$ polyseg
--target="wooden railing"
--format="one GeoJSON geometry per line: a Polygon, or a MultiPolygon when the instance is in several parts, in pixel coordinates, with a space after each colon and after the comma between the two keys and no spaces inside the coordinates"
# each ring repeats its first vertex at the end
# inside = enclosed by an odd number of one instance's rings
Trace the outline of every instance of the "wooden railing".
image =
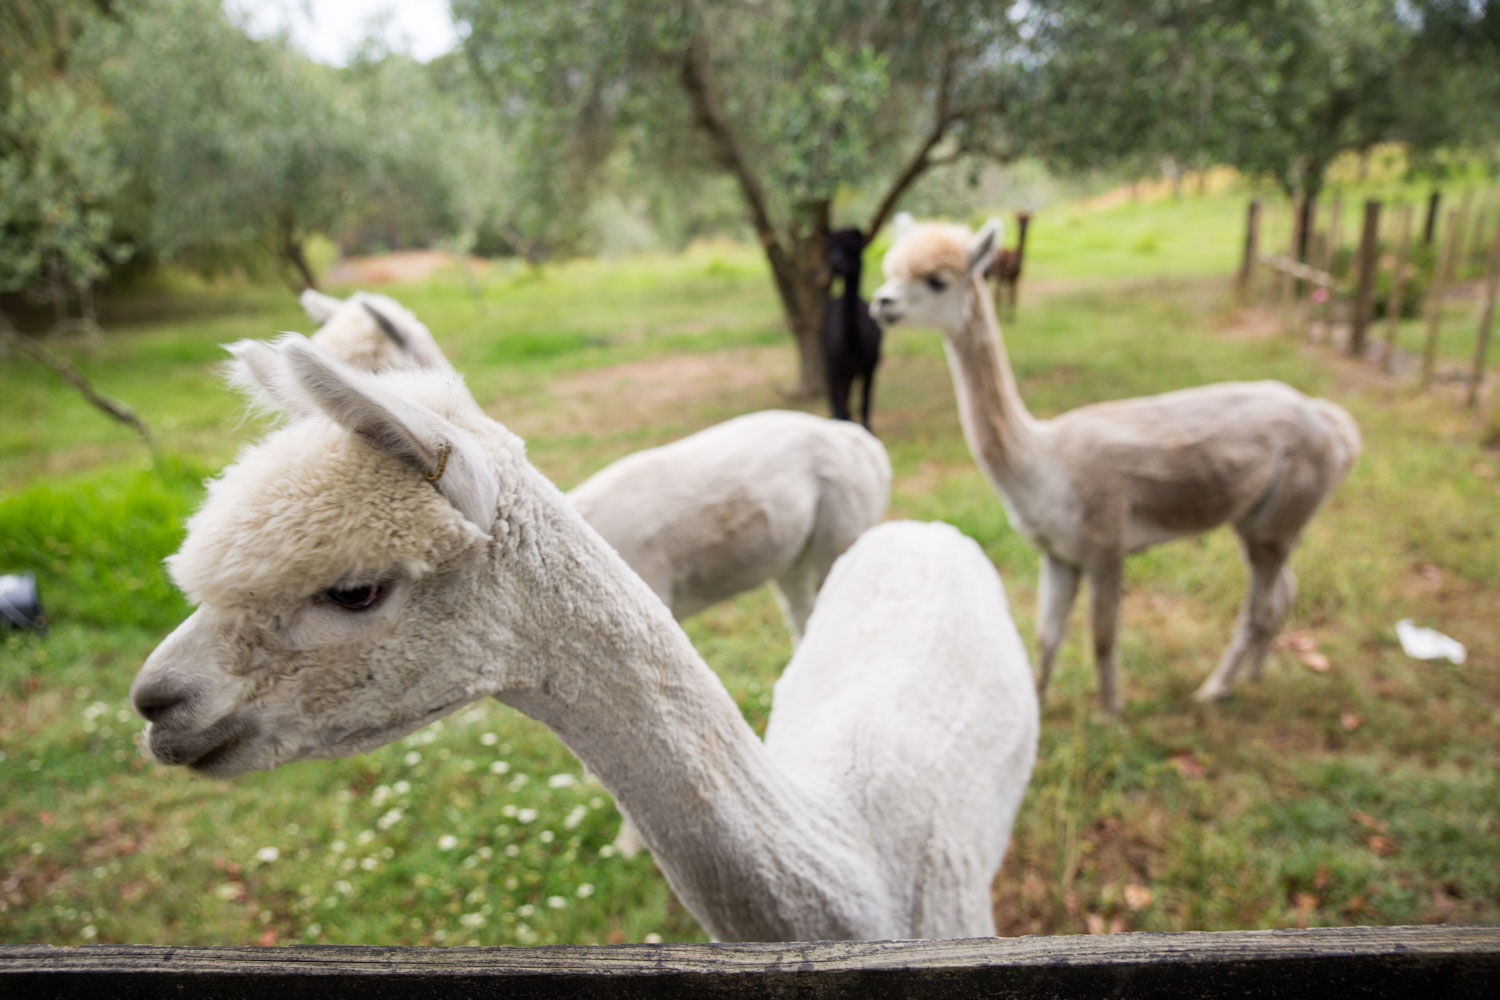
{"type": "Polygon", "coordinates": [[[657,998],[690,997],[944,998],[949,997],[1306,997],[1321,1000],[1343,997],[1440,998],[1500,998],[1500,927],[1424,926],[1197,933],[1156,933],[940,941],[508,948],[424,948],[320,946],[273,948],[122,946],[51,947],[42,945],[0,947],[0,998],[84,997],[105,1000],[154,997],[294,1000],[298,998],[563,997],[657,998]]]}

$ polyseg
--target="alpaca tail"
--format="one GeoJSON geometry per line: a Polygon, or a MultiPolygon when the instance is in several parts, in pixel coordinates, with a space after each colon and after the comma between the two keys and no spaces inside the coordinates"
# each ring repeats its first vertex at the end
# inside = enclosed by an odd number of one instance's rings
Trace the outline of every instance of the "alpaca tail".
{"type": "Polygon", "coordinates": [[[1313,399],[1313,405],[1332,436],[1332,448],[1338,464],[1335,482],[1342,480],[1352,468],[1362,449],[1362,440],[1358,425],[1349,413],[1340,405],[1324,399],[1313,399]]]}

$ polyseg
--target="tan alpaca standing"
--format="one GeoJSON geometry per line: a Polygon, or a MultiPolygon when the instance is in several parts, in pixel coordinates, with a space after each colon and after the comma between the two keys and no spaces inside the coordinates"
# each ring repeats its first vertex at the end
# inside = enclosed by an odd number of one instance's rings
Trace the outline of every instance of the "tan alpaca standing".
{"type": "Polygon", "coordinates": [[[1274,381],[1221,383],[1157,395],[1081,407],[1045,421],[1032,417],[1020,396],[981,277],[999,239],[999,220],[991,219],[976,235],[957,225],[908,225],[884,258],[886,281],[875,293],[872,312],[882,323],[933,326],[941,329],[963,429],[972,454],[1005,505],[1011,525],[1043,552],[1038,599],[1039,690],[1045,689],[1081,576],[1089,577],[1092,632],[1104,710],[1116,714],[1123,704],[1115,678],[1114,647],[1124,556],[1162,542],[1230,523],[1239,536],[1249,573],[1249,589],[1229,646],[1195,697],[1204,701],[1226,697],[1242,668],[1258,677],[1271,642],[1282,626],[1296,590],[1286,562],[1309,518],[1351,468],[1361,448],[1358,427],[1344,409],[1274,381]]]}

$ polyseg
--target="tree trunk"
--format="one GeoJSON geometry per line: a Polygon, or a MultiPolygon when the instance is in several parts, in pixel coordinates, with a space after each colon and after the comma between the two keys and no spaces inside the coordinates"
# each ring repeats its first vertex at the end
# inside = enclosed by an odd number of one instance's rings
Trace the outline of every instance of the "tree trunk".
{"type": "Polygon", "coordinates": [[[822,394],[826,387],[826,374],[822,338],[822,326],[830,298],[831,274],[828,265],[828,203],[814,206],[815,221],[809,233],[792,233],[785,241],[785,254],[770,257],[773,275],[787,325],[796,345],[798,358],[798,380],[789,392],[797,399],[812,399],[822,394]]]}
{"type": "Polygon", "coordinates": [[[306,258],[301,238],[290,236],[284,240],[282,254],[284,260],[291,268],[304,289],[317,289],[317,284],[316,278],[306,258]]]}

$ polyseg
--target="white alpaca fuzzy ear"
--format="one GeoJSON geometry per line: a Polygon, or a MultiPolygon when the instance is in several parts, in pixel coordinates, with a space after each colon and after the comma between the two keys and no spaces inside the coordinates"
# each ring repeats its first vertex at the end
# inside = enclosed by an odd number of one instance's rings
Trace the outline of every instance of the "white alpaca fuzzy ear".
{"type": "Polygon", "coordinates": [[[970,275],[982,273],[989,265],[1000,243],[1003,232],[1003,224],[999,218],[991,216],[971,239],[967,251],[967,264],[970,275]]]}
{"type": "Polygon", "coordinates": [[[305,396],[339,425],[356,434],[372,446],[397,457],[426,478],[468,520],[487,534],[495,519],[500,490],[491,465],[478,442],[436,414],[389,391],[378,378],[335,360],[301,336],[290,335],[276,342],[292,376],[305,396]]]}
{"type": "Polygon", "coordinates": [[[313,320],[321,324],[326,323],[343,304],[341,300],[309,288],[303,291],[299,297],[299,301],[307,315],[313,320]]]}
{"type": "Polygon", "coordinates": [[[892,222],[893,235],[896,240],[901,239],[917,227],[917,222],[911,213],[903,211],[896,214],[892,222]]]}
{"type": "Polygon", "coordinates": [[[234,358],[225,368],[225,377],[229,384],[249,397],[253,405],[266,411],[286,413],[293,416],[307,416],[316,411],[315,405],[299,388],[287,367],[284,357],[274,346],[263,341],[245,339],[224,347],[234,358]]]}

